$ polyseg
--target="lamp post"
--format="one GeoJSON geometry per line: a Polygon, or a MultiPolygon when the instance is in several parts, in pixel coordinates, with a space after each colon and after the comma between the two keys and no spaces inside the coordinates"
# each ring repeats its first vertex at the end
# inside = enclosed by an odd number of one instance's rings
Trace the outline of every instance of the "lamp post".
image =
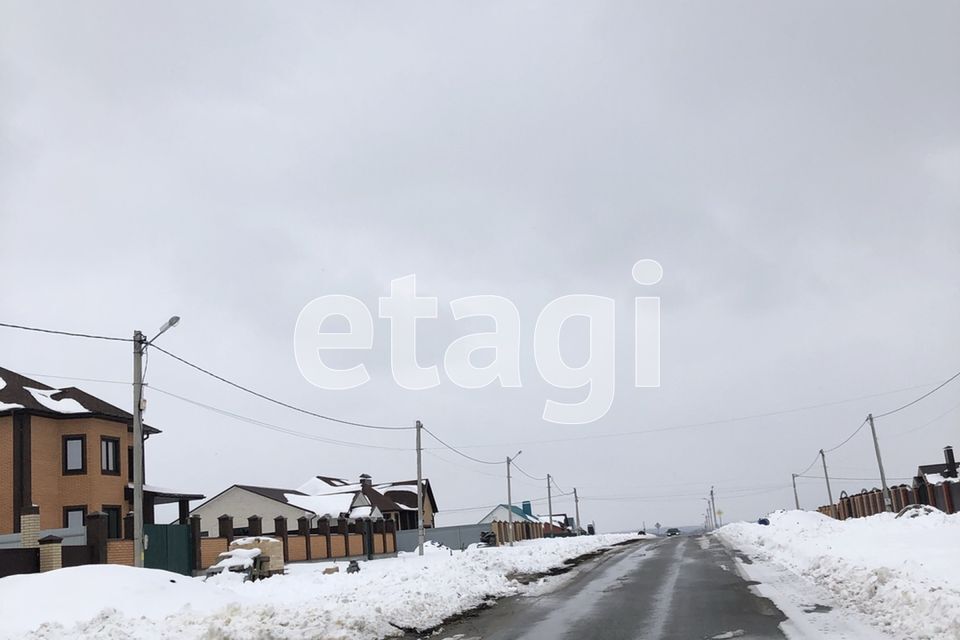
{"type": "Polygon", "coordinates": [[[144,410],[143,385],[143,358],[147,348],[151,344],[165,332],[179,323],[179,316],[173,316],[163,325],[155,336],[148,341],[145,335],[138,330],[134,332],[133,340],[134,354],[133,443],[133,463],[134,559],[134,567],[144,567],[144,505],[143,486],[144,482],[143,449],[144,444],[142,414],[144,410]]]}

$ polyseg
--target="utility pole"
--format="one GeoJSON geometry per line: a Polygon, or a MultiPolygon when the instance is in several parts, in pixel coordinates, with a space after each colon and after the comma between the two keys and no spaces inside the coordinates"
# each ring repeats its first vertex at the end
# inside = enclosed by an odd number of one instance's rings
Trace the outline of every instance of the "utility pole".
{"type": "Polygon", "coordinates": [[[575,486],[573,490],[575,501],[575,506],[576,526],[577,530],[576,535],[580,535],[581,528],[580,525],[579,499],[576,487],[575,486]]]}
{"type": "Polygon", "coordinates": [[[716,528],[718,520],[717,512],[715,503],[714,488],[715,487],[711,486],[710,495],[710,503],[713,517],[714,527],[716,528]]]}
{"type": "Polygon", "coordinates": [[[795,500],[795,509],[800,510],[799,500],[798,495],[796,483],[797,474],[793,473],[792,478],[793,489],[795,500]]]}
{"type": "Polygon", "coordinates": [[[416,430],[417,477],[417,498],[418,520],[418,555],[423,556],[424,552],[425,533],[424,528],[423,503],[422,459],[422,422],[418,419],[415,424],[416,430]]]}
{"type": "Polygon", "coordinates": [[[133,338],[134,359],[133,366],[133,482],[133,516],[134,567],[144,567],[144,553],[147,542],[144,535],[144,441],[142,415],[145,408],[145,401],[143,395],[143,360],[147,347],[168,330],[178,325],[180,321],[180,316],[173,316],[163,324],[155,336],[148,341],[145,335],[137,329],[134,333],[133,338]]]}
{"type": "Polygon", "coordinates": [[[143,356],[147,345],[146,336],[138,330],[133,334],[133,352],[134,358],[133,369],[133,492],[134,530],[133,534],[134,550],[134,566],[143,568],[144,564],[144,504],[143,427],[142,422],[143,400],[143,356]]]}
{"type": "Polygon", "coordinates": [[[551,476],[548,472],[547,477],[547,484],[548,502],[549,524],[552,532],[554,524],[552,504],[551,476]]]}
{"type": "MultiPolygon", "coordinates": [[[[511,466],[512,458],[508,456],[506,459],[507,481],[508,513],[508,523],[509,527],[508,534],[509,546],[513,547],[515,540],[513,517],[512,489],[511,484],[511,466]]],[[[513,458],[518,457],[522,452],[522,450],[517,452],[513,458]]]]}
{"type": "Polygon", "coordinates": [[[820,453],[822,460],[824,475],[832,517],[836,518],[836,514],[835,507],[833,501],[832,494],[825,457],[825,452],[821,448],[820,453]]]}
{"type": "Polygon", "coordinates": [[[867,415],[869,422],[879,469],[882,486],[885,509],[887,511],[892,511],[892,504],[890,492],[888,487],[884,469],[873,417],[872,413],[867,415]]]}

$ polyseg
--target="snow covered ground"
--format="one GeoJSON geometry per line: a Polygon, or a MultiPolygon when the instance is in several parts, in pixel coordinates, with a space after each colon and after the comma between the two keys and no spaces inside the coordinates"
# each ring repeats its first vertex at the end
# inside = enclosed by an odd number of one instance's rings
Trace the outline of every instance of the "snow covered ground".
{"type": "MultiPolygon", "coordinates": [[[[867,518],[837,521],[815,512],[789,511],[771,514],[769,526],[744,523],[729,524],[718,530],[717,535],[728,545],[743,552],[756,563],[766,564],[798,574],[810,582],[812,591],[826,590],[836,603],[858,612],[891,636],[902,640],[923,639],[960,639],[960,514],[947,515],[937,511],[914,518],[896,518],[894,514],[880,514],[867,518]]],[[[763,570],[748,566],[743,567],[749,576],[763,570]]]]}
{"type": "Polygon", "coordinates": [[[0,578],[0,635],[1,639],[122,638],[271,638],[379,638],[400,633],[397,627],[427,629],[458,613],[479,605],[489,598],[511,595],[527,589],[507,576],[543,572],[562,565],[563,561],[635,537],[624,533],[593,536],[526,541],[510,547],[469,549],[460,553],[433,546],[423,558],[413,554],[361,563],[361,573],[346,575],[344,562],[339,573],[324,576],[322,571],[332,563],[287,565],[288,574],[253,583],[243,583],[237,574],[215,576],[206,581],[161,571],[110,565],[83,566],[39,574],[0,578]]]}

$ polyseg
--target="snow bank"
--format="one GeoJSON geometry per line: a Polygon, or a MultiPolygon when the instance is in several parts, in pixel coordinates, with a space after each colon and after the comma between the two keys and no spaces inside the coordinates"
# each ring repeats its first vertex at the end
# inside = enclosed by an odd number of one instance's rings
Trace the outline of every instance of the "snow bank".
{"type": "Polygon", "coordinates": [[[164,639],[169,638],[372,639],[401,634],[399,628],[430,628],[446,618],[476,606],[490,598],[515,594],[525,588],[506,576],[521,573],[539,573],[563,565],[563,561],[637,536],[613,534],[607,535],[525,541],[510,547],[471,549],[463,552],[438,549],[422,557],[412,554],[361,563],[361,573],[322,575],[329,563],[304,563],[287,565],[288,574],[252,583],[226,571],[205,581],[160,571],[105,565],[71,568],[48,573],[0,579],[0,638],[62,639],[83,637],[164,639]]]}
{"type": "Polygon", "coordinates": [[[960,544],[960,514],[948,515],[938,511],[912,518],[885,513],[866,518],[838,521],[814,512],[782,511],[769,515],[770,526],[737,522],[723,527],[716,533],[725,543],[747,554],[754,560],[779,565],[829,590],[841,604],[866,614],[869,619],[894,636],[903,639],[960,639],[960,544]]]}

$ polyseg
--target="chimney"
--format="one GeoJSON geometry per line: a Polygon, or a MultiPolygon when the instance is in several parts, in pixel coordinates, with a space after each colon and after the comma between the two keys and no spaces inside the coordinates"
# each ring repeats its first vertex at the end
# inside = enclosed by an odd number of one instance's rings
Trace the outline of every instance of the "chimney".
{"type": "Polygon", "coordinates": [[[522,501],[522,510],[525,515],[531,516],[533,515],[532,510],[532,506],[530,501],[522,501]]]}
{"type": "Polygon", "coordinates": [[[952,446],[947,445],[944,449],[944,456],[947,467],[942,475],[947,478],[957,478],[958,476],[955,458],[952,446]]]}
{"type": "Polygon", "coordinates": [[[372,479],[370,475],[366,474],[361,474],[360,479],[360,483],[361,487],[372,487],[372,479]]]}

